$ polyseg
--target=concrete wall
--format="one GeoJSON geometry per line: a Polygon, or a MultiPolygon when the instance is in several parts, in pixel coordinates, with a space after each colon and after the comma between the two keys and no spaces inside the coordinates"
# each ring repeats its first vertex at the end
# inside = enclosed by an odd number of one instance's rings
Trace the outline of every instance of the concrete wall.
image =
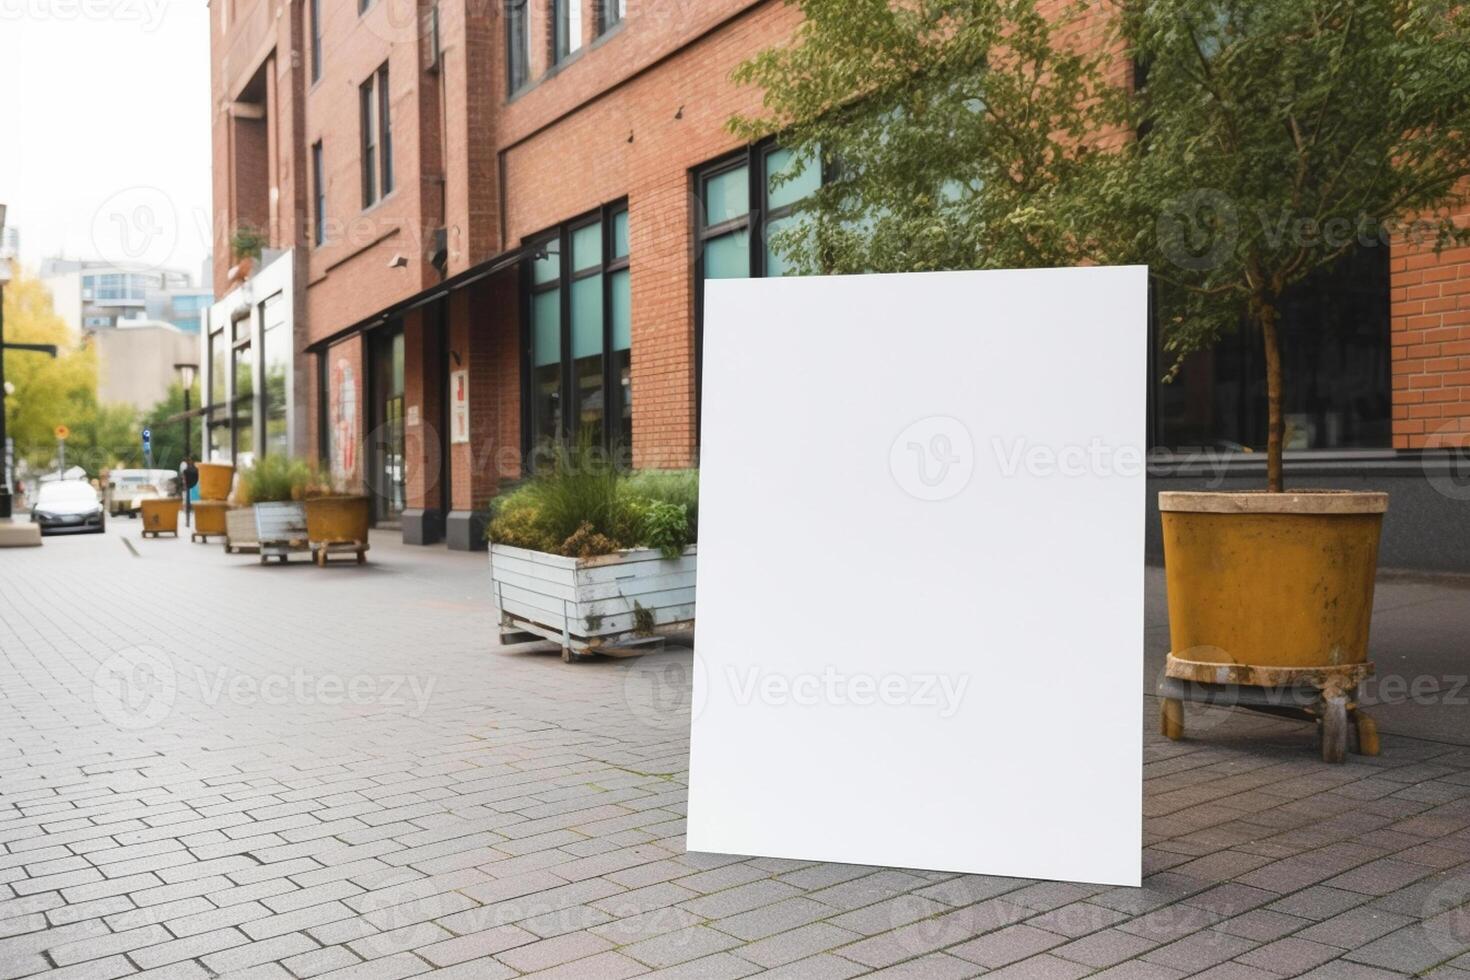
{"type": "Polygon", "coordinates": [[[104,404],[125,404],[140,410],[147,410],[166,398],[171,386],[179,380],[173,364],[198,362],[198,335],[180,331],[168,324],[97,330],[90,338],[98,354],[99,369],[98,400],[104,404]]]}

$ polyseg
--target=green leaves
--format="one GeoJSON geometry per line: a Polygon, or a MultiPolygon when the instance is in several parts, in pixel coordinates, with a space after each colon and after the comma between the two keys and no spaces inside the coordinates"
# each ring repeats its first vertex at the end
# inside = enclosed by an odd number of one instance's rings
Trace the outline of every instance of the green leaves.
{"type": "Polygon", "coordinates": [[[731,130],[750,140],[774,134],[800,155],[823,162],[828,180],[802,207],[807,221],[778,235],[772,245],[801,272],[905,271],[1071,264],[1086,246],[1086,219],[1099,200],[1082,194],[1089,145],[1101,138],[1119,102],[1107,93],[1102,51],[1071,47],[1064,39],[1082,8],[1068,6],[1058,21],[1042,17],[1031,0],[921,0],[895,5],[885,0],[797,0],[807,18],[792,45],[759,54],[735,73],[735,80],[763,87],[766,115],[733,120],[731,130]]]}

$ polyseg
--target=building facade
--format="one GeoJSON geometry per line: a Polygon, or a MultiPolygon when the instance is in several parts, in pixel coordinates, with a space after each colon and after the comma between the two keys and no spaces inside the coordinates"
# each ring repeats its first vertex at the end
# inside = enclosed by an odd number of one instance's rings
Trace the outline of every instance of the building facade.
{"type": "MultiPolygon", "coordinates": [[[[39,276],[51,292],[57,313],[73,328],[83,332],[114,328],[124,319],[162,319],[172,321],[172,316],[153,316],[149,314],[150,304],[161,311],[169,294],[209,293],[208,288],[197,290],[190,273],[177,269],[134,268],[104,261],[48,258],[42,261],[39,276]]],[[[198,330],[197,307],[192,325],[178,324],[183,329],[198,330]]]]}
{"type": "MultiPolygon", "coordinates": [[[[251,278],[275,274],[277,319],[289,336],[286,439],[267,447],[264,427],[271,407],[253,358],[248,441],[241,437],[239,363],[222,372],[208,431],[232,433],[231,452],[292,451],[322,460],[343,484],[372,492],[380,527],[399,527],[407,542],[481,545],[484,507],[501,486],[522,476],[550,441],[581,435],[628,455],[634,467],[680,467],[696,463],[701,283],[711,277],[778,275],[785,269],[765,243],[819,176],[770,182],[792,163],[778,145],[743,146],[725,128],[732,114],[760,112],[760,92],[730,83],[731,70],[758,51],[791,38],[800,14],[781,0],[652,3],[647,0],[285,0],[219,0],[211,6],[214,185],[217,212],[211,337],[219,334],[221,358],[235,355],[234,324],[249,319],[248,340],[264,344],[262,300],[251,278]],[[264,238],[268,262],[239,261],[229,243],[240,229],[264,238]]],[[[1385,487],[1397,493],[1385,538],[1385,564],[1470,568],[1470,555],[1450,552],[1437,528],[1457,513],[1454,446],[1470,442],[1470,254],[1397,245],[1369,250],[1298,291],[1285,324],[1292,471],[1324,484],[1385,487]]],[[[1175,384],[1150,390],[1156,488],[1259,482],[1265,426],[1258,353],[1245,337],[1190,359],[1175,384]]]]}

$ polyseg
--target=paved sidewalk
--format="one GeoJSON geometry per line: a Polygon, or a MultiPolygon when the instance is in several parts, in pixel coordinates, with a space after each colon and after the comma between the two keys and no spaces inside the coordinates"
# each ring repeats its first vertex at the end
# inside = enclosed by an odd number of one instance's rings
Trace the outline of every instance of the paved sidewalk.
{"type": "Polygon", "coordinates": [[[0,978],[229,977],[290,978],[739,977],[760,973],[817,980],[852,976],[1233,978],[1426,976],[1470,980],[1470,747],[1388,734],[1382,757],[1322,766],[1307,727],[1236,712],[1189,709],[1190,741],[1171,745],[1154,735],[1154,701],[1146,701],[1145,888],[1135,890],[684,852],[682,836],[687,762],[687,649],[633,661],[570,666],[535,647],[497,648],[484,559],[375,543],[367,568],[266,567],[185,541],[139,541],[135,526],[120,520],[101,538],[49,539],[43,549],[0,556],[0,978]]]}

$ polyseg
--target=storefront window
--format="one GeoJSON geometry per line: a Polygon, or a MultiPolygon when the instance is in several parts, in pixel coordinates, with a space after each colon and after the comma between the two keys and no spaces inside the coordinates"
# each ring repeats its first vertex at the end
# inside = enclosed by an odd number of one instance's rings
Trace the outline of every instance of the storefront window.
{"type": "Polygon", "coordinates": [[[536,241],[538,252],[530,271],[529,383],[531,392],[529,436],[533,468],[557,440],[574,438],[614,451],[626,451],[631,445],[631,302],[629,272],[628,217],[625,205],[616,205],[556,230],[536,241]],[[561,397],[563,390],[574,393],[569,405],[561,397]]]}
{"type": "Polygon", "coordinates": [[[265,454],[289,454],[288,427],[288,390],[291,354],[291,337],[287,316],[287,304],[283,295],[277,294],[262,304],[263,336],[262,345],[265,417],[265,454]]]}
{"type": "MultiPolygon", "coordinates": [[[[1280,334],[1285,384],[1283,392],[1287,450],[1389,448],[1392,444],[1388,248],[1364,247],[1288,290],[1281,304],[1280,334]]],[[[1158,447],[1184,452],[1210,450],[1263,452],[1266,444],[1267,413],[1263,343],[1255,330],[1243,324],[1212,347],[1187,356],[1172,383],[1154,382],[1152,442],[1158,447]]],[[[1155,294],[1155,378],[1161,378],[1173,364],[1172,355],[1163,349],[1157,324],[1168,317],[1172,298],[1163,289],[1155,294]]]]}
{"type": "Polygon", "coordinates": [[[796,211],[801,202],[822,186],[822,172],[815,160],[798,160],[793,152],[769,142],[749,147],[736,156],[706,166],[695,172],[695,186],[698,196],[696,286],[696,373],[702,376],[703,284],[707,280],[783,276],[794,271],[773,245],[774,237],[804,220],[796,211]]]}

